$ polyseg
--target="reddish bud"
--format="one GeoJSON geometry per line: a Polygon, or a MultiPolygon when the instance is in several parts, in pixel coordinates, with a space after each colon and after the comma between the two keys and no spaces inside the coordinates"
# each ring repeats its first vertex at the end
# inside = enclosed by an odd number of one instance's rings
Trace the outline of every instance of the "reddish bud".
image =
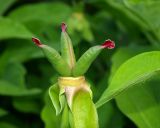
{"type": "Polygon", "coordinates": [[[61,24],[61,28],[62,32],[65,32],[67,28],[67,26],[64,22],[61,24]]]}
{"type": "Polygon", "coordinates": [[[113,41],[109,39],[107,40],[101,45],[103,49],[104,48],[112,49],[116,46],[115,45],[114,41],[113,41]]]}
{"type": "Polygon", "coordinates": [[[37,38],[33,37],[32,40],[36,45],[40,47],[42,45],[41,41],[37,38]]]}

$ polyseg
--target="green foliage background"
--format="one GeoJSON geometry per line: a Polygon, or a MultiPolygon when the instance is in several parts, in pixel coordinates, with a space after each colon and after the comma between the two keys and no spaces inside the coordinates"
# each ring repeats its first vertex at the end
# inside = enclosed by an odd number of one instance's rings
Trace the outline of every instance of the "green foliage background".
{"type": "MultiPolygon", "coordinates": [[[[97,44],[102,44],[107,38],[114,40],[116,44],[116,48],[113,50],[104,50],[92,65],[86,75],[87,79],[91,82],[91,86],[94,96],[94,101],[96,102],[107,87],[116,71],[123,62],[140,53],[151,51],[158,51],[160,48],[160,0],[73,0],[0,0],[0,128],[59,128],[61,117],[55,115],[55,111],[48,96],[48,89],[52,84],[56,82],[58,75],[44,56],[41,50],[40,50],[30,41],[33,36],[40,38],[43,43],[51,46],[59,50],[60,40],[60,23],[65,21],[68,26],[68,31],[72,39],[76,55],[76,58],[79,58],[83,52],[87,50],[88,48],[97,44]]],[[[160,128],[160,124],[158,123],[160,120],[160,79],[157,75],[141,83],[142,86],[136,86],[129,89],[126,92],[100,107],[98,109],[99,120],[100,128],[160,128]]],[[[135,64],[131,66],[126,64],[125,70],[126,76],[130,76],[134,72],[141,70],[146,64],[146,58],[141,57],[141,63],[138,65],[135,64]]],[[[123,74],[123,70],[118,75],[123,74]]],[[[152,62],[154,65],[154,60],[152,62]]]]}

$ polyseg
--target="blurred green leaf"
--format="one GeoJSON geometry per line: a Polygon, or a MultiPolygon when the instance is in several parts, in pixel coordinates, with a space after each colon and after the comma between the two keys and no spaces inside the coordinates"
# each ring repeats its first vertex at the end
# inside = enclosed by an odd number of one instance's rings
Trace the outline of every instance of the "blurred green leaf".
{"type": "Polygon", "coordinates": [[[45,128],[55,128],[53,127],[58,128],[60,127],[60,122],[61,116],[60,115],[56,116],[56,113],[54,108],[53,107],[52,103],[48,94],[48,90],[45,96],[45,105],[41,113],[41,117],[45,124],[45,128]]]}
{"type": "Polygon", "coordinates": [[[141,54],[138,55],[132,58],[127,61],[122,65],[120,67],[117,71],[113,77],[109,86],[102,95],[101,97],[96,104],[97,107],[99,107],[111,99],[125,91],[129,88],[143,82],[151,77],[156,74],[157,71],[158,73],[160,66],[159,68],[160,52],[156,51],[152,51],[154,52],[148,52],[141,54]]]}
{"type": "Polygon", "coordinates": [[[36,100],[32,98],[33,99],[25,97],[20,97],[18,98],[14,98],[13,100],[13,104],[14,108],[15,108],[19,111],[25,113],[30,113],[39,114],[40,112],[41,107],[39,102],[38,104],[36,100]]]}
{"type": "Polygon", "coordinates": [[[3,128],[19,128],[7,122],[0,122],[0,127],[3,128]]]}
{"type": "Polygon", "coordinates": [[[5,51],[6,52],[10,53],[9,54],[9,61],[14,62],[18,62],[20,63],[28,61],[32,59],[44,57],[44,56],[43,52],[36,47],[35,46],[31,41],[31,37],[29,42],[29,40],[23,40],[17,39],[10,41],[9,40],[9,45],[5,51]],[[11,44],[13,43],[14,45],[11,44]],[[12,57],[13,56],[15,57],[12,57]]]}
{"type": "Polygon", "coordinates": [[[59,24],[64,21],[68,18],[71,12],[71,8],[67,5],[63,3],[57,2],[51,2],[49,3],[41,3],[26,5],[21,7],[17,9],[16,9],[9,14],[9,17],[15,20],[23,22],[34,21],[34,20],[38,21],[42,21],[48,23],[59,24]]]}
{"type": "MultiPolygon", "coordinates": [[[[68,20],[67,23],[69,27],[68,30],[71,35],[75,35],[76,32],[80,32],[81,34],[81,37],[90,42],[93,41],[94,37],[93,38],[93,33],[92,33],[90,24],[88,20],[86,19],[85,15],[81,12],[76,12],[72,13],[72,14],[68,20]]],[[[78,34],[79,35],[80,37],[80,34],[78,34]]]]}
{"type": "Polygon", "coordinates": [[[0,80],[0,95],[15,96],[26,96],[40,94],[41,90],[37,88],[29,89],[24,89],[20,88],[16,85],[12,85],[14,84],[7,82],[9,81],[0,80]]]}
{"type": "Polygon", "coordinates": [[[15,85],[16,85],[21,88],[25,88],[25,81],[24,77],[26,73],[26,70],[25,69],[21,64],[17,63],[9,63],[6,67],[6,69],[4,73],[3,74],[2,78],[11,83],[15,85]]]}
{"type": "Polygon", "coordinates": [[[9,113],[7,111],[1,108],[0,109],[0,117],[7,115],[9,113]]]}
{"type": "Polygon", "coordinates": [[[160,32],[160,1],[154,0],[143,1],[139,0],[122,0],[124,1],[124,5],[131,11],[136,15],[144,22],[148,24],[148,25],[147,29],[151,30],[159,40],[160,42],[160,36],[159,38],[160,32]]]}
{"type": "Polygon", "coordinates": [[[5,70],[8,63],[9,57],[10,57],[10,53],[7,51],[6,51],[0,55],[0,76],[2,76],[5,70]]]}
{"type": "Polygon", "coordinates": [[[0,3],[0,15],[4,14],[4,12],[17,0],[1,0],[0,3]]]}
{"type": "Polygon", "coordinates": [[[22,24],[18,22],[12,20],[8,18],[6,18],[0,17],[0,31],[1,29],[0,34],[0,40],[4,39],[13,38],[17,38],[26,39],[30,38],[35,34],[33,34],[22,24]]]}

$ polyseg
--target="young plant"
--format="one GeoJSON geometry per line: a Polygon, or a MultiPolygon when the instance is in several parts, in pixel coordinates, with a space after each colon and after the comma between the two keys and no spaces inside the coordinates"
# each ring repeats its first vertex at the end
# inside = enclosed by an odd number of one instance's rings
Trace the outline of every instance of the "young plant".
{"type": "Polygon", "coordinates": [[[62,118],[61,127],[64,128],[69,128],[67,127],[76,128],[97,128],[99,127],[98,122],[98,118],[96,109],[95,105],[92,100],[92,92],[90,88],[90,84],[86,81],[84,74],[85,74],[92,63],[103,49],[107,48],[108,49],[112,49],[115,47],[115,43],[111,40],[107,40],[101,45],[94,46],[90,48],[76,61],[71,39],[70,38],[66,31],[67,27],[65,23],[62,23],[61,27],[62,31],[61,36],[61,54],[58,53],[55,49],[43,44],[42,44],[40,40],[36,38],[32,38],[32,41],[40,48],[41,48],[44,53],[55,69],[60,75],[56,83],[49,88],[49,95],[56,111],[56,115],[62,114],[62,118]]]}

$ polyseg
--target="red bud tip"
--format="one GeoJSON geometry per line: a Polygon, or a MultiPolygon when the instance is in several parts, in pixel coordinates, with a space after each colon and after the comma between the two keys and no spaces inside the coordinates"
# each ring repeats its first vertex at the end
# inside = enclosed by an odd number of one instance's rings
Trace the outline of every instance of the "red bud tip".
{"type": "Polygon", "coordinates": [[[61,24],[61,28],[62,32],[65,32],[67,28],[67,26],[64,22],[61,24]]]}
{"type": "Polygon", "coordinates": [[[40,47],[42,45],[41,41],[37,38],[34,38],[33,36],[32,40],[36,45],[40,47]]]}
{"type": "Polygon", "coordinates": [[[101,45],[103,49],[104,48],[112,49],[116,46],[115,45],[114,41],[113,41],[109,39],[107,40],[101,45]]]}

